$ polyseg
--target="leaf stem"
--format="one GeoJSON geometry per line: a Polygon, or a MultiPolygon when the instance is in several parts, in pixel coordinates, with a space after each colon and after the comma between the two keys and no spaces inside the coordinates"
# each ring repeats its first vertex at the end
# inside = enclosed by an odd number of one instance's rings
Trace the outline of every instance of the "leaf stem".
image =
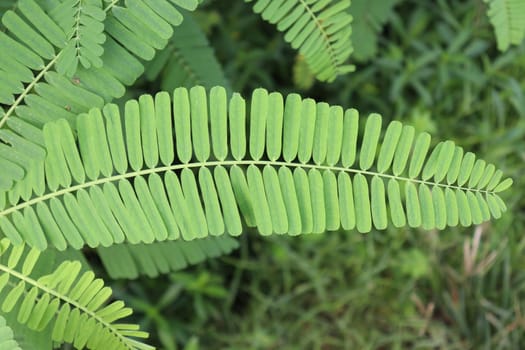
{"type": "Polygon", "coordinates": [[[461,190],[485,193],[493,193],[489,191],[475,189],[452,185],[432,182],[423,180],[397,176],[394,175],[337,166],[332,166],[312,164],[294,163],[279,161],[253,160],[229,160],[227,161],[212,161],[181,164],[145,169],[140,170],[98,179],[79,184],[40,196],[11,207],[0,212],[0,217],[6,216],[12,213],[41,202],[83,189],[95,186],[130,178],[156,173],[160,173],[169,171],[202,167],[224,166],[247,165],[266,166],[264,165],[275,166],[296,167],[310,169],[327,170],[337,172],[359,173],[364,175],[375,176],[409,182],[415,183],[461,190]]]}

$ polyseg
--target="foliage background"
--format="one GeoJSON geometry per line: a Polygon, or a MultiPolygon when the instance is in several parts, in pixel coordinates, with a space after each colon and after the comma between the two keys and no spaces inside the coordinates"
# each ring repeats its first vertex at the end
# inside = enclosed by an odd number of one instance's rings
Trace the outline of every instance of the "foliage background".
{"type": "MultiPolygon", "coordinates": [[[[174,349],[190,342],[189,348],[199,343],[201,349],[517,349],[525,347],[525,260],[524,211],[525,135],[525,43],[502,54],[497,49],[492,28],[486,16],[486,5],[481,1],[372,1],[365,12],[366,1],[353,0],[352,9],[358,18],[354,24],[355,72],[339,78],[333,84],[313,83],[300,74],[294,81],[294,70],[305,69],[280,34],[252,13],[250,6],[241,2],[207,1],[196,14],[234,90],[249,95],[249,91],[260,86],[285,93],[294,91],[317,99],[402,121],[433,134],[434,139],[450,139],[469,150],[477,151],[515,179],[514,191],[507,200],[511,208],[502,219],[473,228],[428,232],[410,229],[394,229],[362,235],[355,232],[339,232],[293,239],[278,237],[263,239],[254,234],[242,235],[240,250],[229,256],[156,280],[142,279],[132,282],[115,282],[116,296],[129,300],[143,326],[151,331],[155,342],[165,349],[174,349]]],[[[131,94],[159,90],[155,83],[142,82],[131,94]]]]}
{"type": "MultiPolygon", "coordinates": [[[[134,281],[107,281],[120,298],[135,310],[135,320],[152,335],[151,344],[163,349],[382,349],[519,349],[525,347],[525,214],[524,210],[525,130],[525,42],[502,53],[498,51],[492,28],[486,16],[486,5],[481,1],[353,0],[351,10],[356,17],[353,36],[355,72],[339,78],[332,84],[314,83],[302,69],[301,60],[275,29],[253,14],[250,5],[239,1],[206,1],[194,15],[206,33],[233,90],[242,92],[247,97],[256,86],[287,93],[294,92],[345,107],[355,107],[363,113],[379,112],[386,118],[396,119],[431,133],[435,140],[450,139],[468,150],[477,152],[515,179],[513,189],[506,199],[510,209],[502,219],[473,228],[455,228],[440,232],[409,229],[394,229],[362,235],[355,232],[337,232],[299,238],[273,237],[266,239],[251,233],[241,236],[241,248],[232,254],[186,270],[155,279],[142,278],[134,281]]],[[[143,78],[130,89],[122,100],[163,89],[161,79],[149,80],[143,78]]],[[[99,276],[106,277],[100,263],[92,260],[99,276]]]]}

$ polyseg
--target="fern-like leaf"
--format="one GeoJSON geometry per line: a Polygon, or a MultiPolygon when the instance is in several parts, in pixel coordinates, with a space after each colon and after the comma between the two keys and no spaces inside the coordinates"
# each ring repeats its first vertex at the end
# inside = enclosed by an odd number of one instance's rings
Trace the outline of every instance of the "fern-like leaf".
{"type": "Polygon", "coordinates": [[[242,221],[265,235],[275,233],[295,234],[343,229],[364,232],[392,225],[442,229],[448,226],[477,224],[501,215],[506,206],[496,193],[510,186],[512,179],[502,180],[502,172],[449,141],[439,143],[430,153],[430,134],[414,135],[414,128],[395,121],[389,124],[383,138],[381,132],[382,118],[375,113],[364,119],[364,134],[359,133],[359,113],[353,109],[346,110],[292,94],[287,97],[261,89],[254,90],[248,116],[244,99],[235,93],[228,102],[226,90],[220,87],[213,88],[208,95],[202,86],[189,89],[177,88],[172,95],[165,92],[128,101],[123,112],[111,104],[78,116],[78,147],[67,122],[63,120],[48,123],[44,128],[47,158],[31,188],[43,188],[26,201],[17,202],[17,195],[11,192],[0,194],[0,231],[16,244],[24,242],[44,250],[49,243],[62,250],[70,245],[78,249],[85,244],[94,247],[126,242],[134,244],[179,239],[189,240],[225,234],[238,235],[243,231],[242,221]]]}
{"type": "Polygon", "coordinates": [[[6,323],[5,319],[0,315],[0,349],[7,350],[22,350],[14,338],[14,335],[12,330],[6,323]]]}
{"type": "Polygon", "coordinates": [[[7,30],[7,34],[0,31],[0,45],[3,51],[12,53],[8,55],[2,55],[0,68],[4,71],[1,78],[0,103],[8,105],[15,103],[15,94],[23,93],[24,89],[23,83],[31,83],[36,79],[31,70],[39,71],[45,67],[45,60],[49,60],[54,63],[56,50],[64,47],[67,43],[66,35],[60,26],[33,0],[20,0],[17,4],[17,12],[9,9],[2,17],[2,22],[7,30]]]}
{"type": "Polygon", "coordinates": [[[512,45],[519,45],[523,40],[525,36],[525,0],[483,0],[490,5],[488,7],[487,14],[494,28],[497,41],[498,49],[501,51],[505,51],[512,45]]]}
{"type": "MultiPolygon", "coordinates": [[[[173,33],[172,25],[180,25],[183,16],[177,6],[193,11],[198,4],[198,0],[159,0],[153,1],[125,0],[125,6],[118,6],[115,0],[103,9],[106,15],[102,61],[104,65],[99,68],[92,66],[89,70],[80,66],[71,80],[53,72],[58,61],[65,67],[71,66],[71,61],[61,59],[66,54],[67,38],[71,28],[67,19],[70,14],[61,2],[42,3],[43,8],[33,0],[19,0],[17,11],[7,11],[2,20],[8,30],[6,33],[0,32],[0,47],[11,55],[0,55],[0,104],[8,105],[7,110],[0,108],[0,165],[4,170],[0,179],[0,190],[10,189],[13,184],[30,175],[36,165],[42,163],[45,154],[41,128],[46,122],[62,118],[69,120],[74,128],[74,118],[79,113],[86,112],[89,108],[101,105],[125,94],[125,85],[131,85],[145,69],[139,59],[152,60],[156,50],[164,47],[173,33]]],[[[21,184],[19,191],[22,195],[30,190],[21,184]]],[[[101,42],[100,35],[96,34],[91,42],[101,42]]],[[[101,18],[101,12],[94,15],[101,18]]]]}
{"type": "Polygon", "coordinates": [[[142,275],[153,277],[173,271],[184,269],[189,265],[197,264],[211,258],[230,253],[234,249],[238,247],[237,239],[227,236],[221,236],[217,237],[211,237],[190,241],[184,241],[180,240],[176,241],[157,242],[150,244],[120,244],[109,247],[100,247],[96,249],[106,270],[111,278],[115,279],[119,278],[134,279],[142,275]]]}
{"type": "Polygon", "coordinates": [[[111,288],[105,287],[101,279],[95,279],[91,270],[80,275],[80,263],[67,261],[62,264],[52,273],[33,280],[31,275],[40,255],[38,250],[28,249],[23,245],[14,246],[6,239],[1,239],[0,244],[0,293],[2,297],[1,312],[8,313],[20,304],[16,320],[32,329],[42,331],[48,324],[53,323],[52,337],[54,341],[60,343],[65,342],[72,343],[77,350],[86,347],[92,349],[123,349],[149,350],[153,348],[129,337],[147,338],[147,333],[137,330],[139,326],[115,322],[131,314],[131,309],[125,307],[121,301],[115,301],[108,305],[105,305],[111,296],[111,288]]]}
{"type": "Polygon", "coordinates": [[[345,63],[353,50],[350,37],[352,31],[351,26],[352,16],[347,12],[351,0],[280,0],[276,1],[260,0],[245,0],[245,2],[253,2],[253,9],[255,13],[260,13],[263,19],[277,26],[278,31],[285,32],[284,39],[288,42],[303,55],[311,70],[319,80],[331,82],[339,75],[353,71],[356,67],[345,63]]]}
{"type": "Polygon", "coordinates": [[[103,63],[101,56],[103,52],[102,45],[106,39],[104,32],[104,26],[103,22],[106,16],[105,12],[102,8],[102,0],[63,0],[62,4],[53,9],[50,15],[67,33],[68,42],[56,63],[57,72],[68,77],[72,77],[77,70],[79,61],[85,69],[93,66],[98,68],[102,67],[103,63]]]}

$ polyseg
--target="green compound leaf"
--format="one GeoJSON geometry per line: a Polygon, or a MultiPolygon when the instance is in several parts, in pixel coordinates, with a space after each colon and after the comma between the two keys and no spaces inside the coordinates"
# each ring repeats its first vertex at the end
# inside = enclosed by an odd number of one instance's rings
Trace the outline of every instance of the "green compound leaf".
{"type": "Polygon", "coordinates": [[[145,95],[127,102],[122,110],[111,104],[76,117],[78,131],[76,143],[71,128],[65,119],[46,123],[43,134],[47,157],[34,176],[20,183],[31,190],[21,198],[16,188],[0,193],[0,234],[18,245],[24,242],[39,249],[52,245],[61,250],[71,246],[109,247],[121,243],[138,244],[167,241],[202,239],[211,236],[238,235],[247,227],[253,227],[261,234],[297,234],[356,228],[359,232],[403,226],[443,229],[448,226],[477,224],[501,215],[507,208],[497,193],[511,186],[512,179],[503,179],[502,172],[469,152],[465,153],[451,141],[440,142],[433,148],[428,133],[416,135],[413,129],[393,120],[382,134],[382,117],[377,114],[361,118],[355,109],[346,110],[294,94],[285,97],[262,89],[255,90],[249,104],[237,93],[228,98],[225,88],[215,87],[208,93],[202,86],[190,89],[178,88],[172,93],[161,92],[154,96],[145,95]]]}
{"type": "Polygon", "coordinates": [[[58,73],[71,77],[76,73],[79,62],[85,68],[95,67],[100,68],[103,64],[101,57],[104,51],[102,46],[106,39],[103,22],[106,17],[106,13],[102,7],[102,2],[99,0],[65,0],[50,12],[50,16],[57,22],[67,35],[67,43],[56,63],[56,68],[58,73]]]}
{"type": "MultiPolygon", "coordinates": [[[[4,237],[0,242],[2,249],[0,253],[0,293],[4,296],[0,307],[3,313],[17,312],[16,320],[30,329],[41,332],[49,326],[52,330],[52,340],[59,343],[66,342],[73,344],[75,348],[137,350],[149,350],[154,349],[132,338],[146,338],[148,334],[139,330],[138,325],[128,325],[115,322],[131,314],[131,309],[125,307],[122,301],[114,301],[108,304],[112,294],[111,288],[104,286],[102,279],[95,279],[93,271],[81,272],[81,263],[77,261],[65,261],[52,272],[37,279],[33,275],[33,269],[38,260],[40,252],[35,249],[28,249],[25,245],[14,246],[4,237]],[[4,265],[4,259],[8,259],[8,264],[4,265]]],[[[8,349],[17,349],[15,343],[10,342],[8,337],[0,336],[0,345],[12,344],[12,347],[2,347],[8,349]]],[[[9,330],[0,316],[0,335],[9,335],[9,330]]]]}

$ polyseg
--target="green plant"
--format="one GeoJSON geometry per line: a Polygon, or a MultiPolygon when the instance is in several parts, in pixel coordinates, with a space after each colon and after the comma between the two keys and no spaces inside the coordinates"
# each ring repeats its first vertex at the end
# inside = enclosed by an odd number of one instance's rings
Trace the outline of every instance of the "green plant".
{"type": "Polygon", "coordinates": [[[494,28],[499,50],[504,51],[508,49],[510,45],[519,45],[525,37],[525,21],[523,13],[525,13],[525,1],[521,0],[484,0],[488,5],[487,13],[494,28]]]}
{"type": "MultiPolygon", "coordinates": [[[[41,276],[32,276],[38,254],[95,248],[110,276],[132,278],[139,274],[156,275],[227,252],[237,245],[228,235],[238,236],[248,226],[264,235],[313,233],[342,229],[363,232],[391,227],[443,228],[460,224],[467,227],[499,216],[507,208],[497,193],[508,188],[512,181],[502,177],[504,173],[449,141],[439,143],[430,151],[430,135],[393,121],[382,134],[382,119],[377,113],[361,119],[357,111],[290,94],[286,96],[256,88],[248,105],[241,96],[219,86],[208,91],[200,86],[126,99],[121,110],[109,101],[124,95],[125,85],[132,85],[144,70],[143,60],[153,60],[156,49],[164,51],[146,68],[146,77],[153,80],[162,70],[197,69],[179,62],[177,55],[192,63],[195,54],[170,40],[186,13],[166,1],[101,2],[63,1],[40,2],[19,0],[16,12],[7,12],[2,18],[8,34],[0,34],[1,47],[21,54],[19,58],[0,63],[7,74],[0,91],[5,108],[0,124],[2,174],[0,200],[0,233],[7,238],[2,241],[3,313],[17,306],[17,320],[33,329],[44,330],[55,342],[70,342],[76,347],[105,348],[110,337],[124,348],[149,348],[127,337],[145,335],[133,326],[99,322],[113,306],[119,318],[131,312],[118,302],[100,309],[111,293],[88,271],[73,285],[84,264],[73,262],[47,265],[41,276]],[[86,288],[98,295],[80,294],[85,286],[96,281],[98,288],[86,288]],[[75,37],[83,32],[93,36],[75,42],[75,37]],[[23,245],[34,247],[27,254],[23,245]],[[77,331],[86,321],[85,332],[77,331]],[[71,24],[71,13],[79,17],[71,24]],[[179,254],[157,254],[179,250],[179,254]]],[[[302,2],[294,8],[294,1],[284,2],[279,10],[260,0],[253,7],[286,33],[284,38],[297,47],[320,80],[331,80],[350,68],[344,63],[350,52],[348,2],[302,2]],[[322,46],[333,47],[334,56],[330,58],[315,55],[322,46]],[[285,24],[278,18],[292,11],[285,24]]],[[[183,79],[167,79],[166,85],[193,85],[200,81],[189,73],[183,79]]],[[[170,1],[189,10],[195,10],[197,1],[170,1]]],[[[202,69],[206,78],[213,73],[202,69]]],[[[196,46],[207,47],[202,40],[196,46]]]]}
{"type": "MultiPolygon", "coordinates": [[[[344,64],[353,50],[350,39],[352,17],[346,10],[350,5],[350,0],[320,1],[300,1],[288,0],[271,2],[264,0],[256,0],[253,6],[254,12],[260,13],[263,19],[277,26],[278,31],[285,31],[284,39],[291,44],[292,48],[298,49],[303,56],[313,74],[321,81],[332,81],[339,75],[354,71],[355,66],[344,64]]],[[[253,0],[245,0],[245,2],[253,2],[253,0]]]]}

